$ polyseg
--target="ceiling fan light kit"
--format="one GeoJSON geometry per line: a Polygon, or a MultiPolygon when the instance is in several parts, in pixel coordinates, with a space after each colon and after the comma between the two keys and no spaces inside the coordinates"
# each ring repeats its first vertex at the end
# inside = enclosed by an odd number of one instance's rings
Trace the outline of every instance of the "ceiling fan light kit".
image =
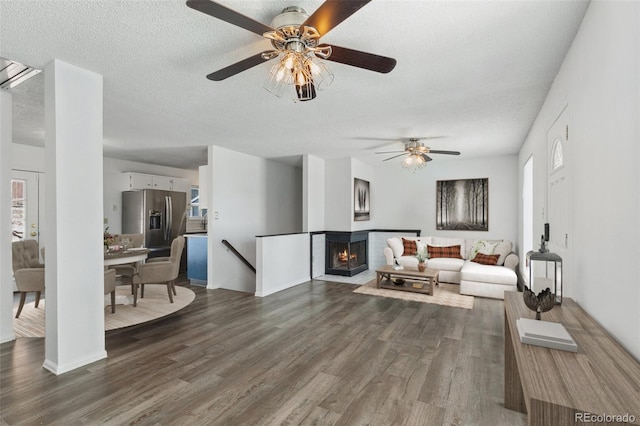
{"type": "Polygon", "coordinates": [[[421,139],[435,139],[440,137],[438,136],[435,137],[421,138],[415,138],[401,139],[405,146],[403,151],[388,151],[376,152],[376,154],[398,154],[382,160],[385,161],[391,160],[405,155],[409,155],[401,162],[402,166],[414,172],[424,167],[429,162],[433,160],[428,154],[460,155],[460,152],[456,151],[433,150],[429,147],[425,146],[424,143],[420,142],[421,139]]]}
{"type": "Polygon", "coordinates": [[[333,83],[334,76],[330,69],[319,59],[323,59],[382,73],[389,73],[396,65],[395,59],[335,46],[319,45],[320,38],[365,5],[372,0],[326,0],[310,17],[302,8],[294,6],[287,7],[273,19],[270,27],[253,20],[218,3],[210,0],[187,0],[187,6],[206,14],[243,28],[269,39],[274,49],[263,52],[209,74],[207,78],[214,81],[220,81],[246,70],[263,62],[278,58],[278,62],[272,67],[264,84],[264,89],[281,98],[288,87],[293,87],[295,91],[294,101],[307,101],[316,98],[317,92],[325,89],[333,83]]]}

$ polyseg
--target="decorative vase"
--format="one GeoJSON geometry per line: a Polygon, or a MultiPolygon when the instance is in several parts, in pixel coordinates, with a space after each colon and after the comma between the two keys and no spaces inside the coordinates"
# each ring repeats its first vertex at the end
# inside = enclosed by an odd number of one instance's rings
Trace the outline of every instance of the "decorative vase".
{"type": "Polygon", "coordinates": [[[524,287],[523,296],[525,304],[528,308],[536,312],[536,320],[541,320],[541,313],[546,312],[553,308],[555,301],[555,296],[548,287],[537,295],[532,291],[525,285],[524,287]]]}
{"type": "Polygon", "coordinates": [[[419,262],[418,265],[418,271],[420,272],[424,272],[426,269],[426,264],[423,262],[419,262]]]}

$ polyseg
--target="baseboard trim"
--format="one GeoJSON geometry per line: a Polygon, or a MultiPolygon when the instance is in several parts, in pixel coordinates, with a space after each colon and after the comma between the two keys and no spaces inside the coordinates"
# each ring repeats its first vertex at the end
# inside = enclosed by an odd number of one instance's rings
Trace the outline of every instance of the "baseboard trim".
{"type": "Polygon", "coordinates": [[[72,362],[63,364],[59,364],[49,359],[45,359],[42,367],[56,375],[60,375],[92,363],[103,359],[107,358],[107,353],[105,349],[96,353],[81,359],[76,360],[72,362]]]}

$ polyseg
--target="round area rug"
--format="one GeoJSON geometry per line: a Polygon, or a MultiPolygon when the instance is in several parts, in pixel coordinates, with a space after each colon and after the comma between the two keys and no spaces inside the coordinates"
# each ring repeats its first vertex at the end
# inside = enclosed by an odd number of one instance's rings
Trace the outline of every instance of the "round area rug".
{"type": "MultiPolygon", "coordinates": [[[[127,327],[157,319],[178,311],[187,306],[195,299],[195,293],[190,289],[180,286],[176,286],[177,295],[174,295],[174,303],[169,302],[166,285],[152,284],[145,284],[145,298],[138,297],[137,308],[130,304],[116,304],[116,313],[111,313],[111,304],[104,307],[105,325],[105,330],[110,330],[127,327]]],[[[19,318],[14,318],[14,331],[15,335],[19,337],[44,337],[45,313],[45,300],[41,300],[38,308],[34,307],[34,302],[26,303],[19,318]]],[[[116,288],[116,299],[125,299],[131,294],[131,286],[123,285],[116,288]]],[[[110,296],[106,295],[105,300],[110,302],[110,296]]],[[[17,305],[13,311],[14,317],[17,310],[17,305]]]]}

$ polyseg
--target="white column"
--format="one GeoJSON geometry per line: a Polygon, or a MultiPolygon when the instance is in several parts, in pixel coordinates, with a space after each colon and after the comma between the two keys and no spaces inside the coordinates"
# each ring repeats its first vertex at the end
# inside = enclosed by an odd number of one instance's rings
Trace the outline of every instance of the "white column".
{"type": "Polygon", "coordinates": [[[0,343],[6,342],[15,339],[13,331],[13,316],[12,311],[13,299],[11,255],[11,184],[12,132],[12,97],[10,93],[0,88],[0,235],[4,236],[0,240],[0,343]]]}
{"type": "Polygon", "coordinates": [[[55,59],[45,67],[45,101],[46,205],[47,253],[45,278],[46,309],[45,368],[56,374],[60,374],[106,357],[104,331],[103,266],[102,226],[103,218],[102,93],[103,87],[102,76],[55,59]]]}
{"type": "MultiPolygon", "coordinates": [[[[200,184],[204,186],[204,195],[207,202],[207,206],[208,210],[207,214],[208,220],[208,227],[207,232],[208,236],[207,241],[207,289],[215,289],[219,288],[219,284],[214,281],[214,253],[215,245],[214,241],[215,223],[216,217],[214,211],[215,208],[213,196],[213,188],[214,146],[208,146],[207,159],[208,157],[208,164],[207,173],[205,173],[206,182],[200,182],[200,184]]],[[[203,192],[199,193],[202,197],[203,192]]],[[[221,244],[219,240],[217,244],[221,244]]]]}

